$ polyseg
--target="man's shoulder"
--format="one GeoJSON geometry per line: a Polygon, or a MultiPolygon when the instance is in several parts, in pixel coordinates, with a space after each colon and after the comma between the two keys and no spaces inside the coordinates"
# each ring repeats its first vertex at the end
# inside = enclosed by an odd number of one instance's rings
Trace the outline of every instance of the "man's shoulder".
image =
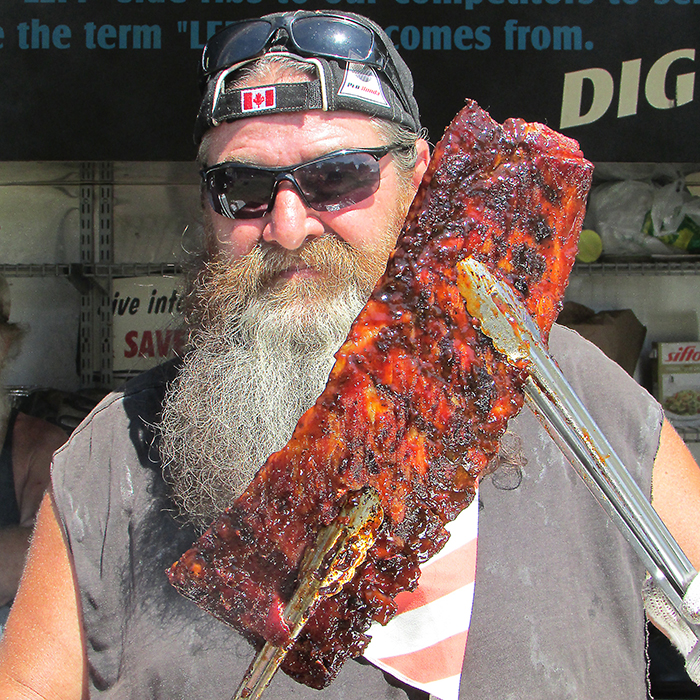
{"type": "Polygon", "coordinates": [[[127,381],[120,393],[125,397],[134,396],[142,392],[163,392],[168,385],[177,375],[181,362],[181,358],[175,358],[147,370],[127,381]]]}
{"type": "MultiPolygon", "coordinates": [[[[624,369],[594,344],[571,329],[555,325],[550,336],[550,350],[566,379],[599,426],[603,427],[608,437],[616,431],[624,435],[636,446],[642,433],[647,441],[646,448],[654,455],[658,446],[658,435],[663,419],[662,408],[652,394],[624,369]],[[646,426],[640,434],[639,426],[646,426]]],[[[618,444],[617,449],[623,449],[618,444]]]]}
{"type": "Polygon", "coordinates": [[[119,389],[109,393],[95,406],[95,411],[101,411],[118,404],[124,404],[147,401],[161,401],[168,386],[176,377],[181,363],[181,358],[175,358],[145,371],[130,379],[119,389]]]}
{"type": "Polygon", "coordinates": [[[593,378],[597,381],[601,381],[603,377],[618,381],[627,386],[641,388],[634,379],[617,363],[595,344],[581,335],[575,330],[555,323],[551,330],[549,341],[549,350],[569,380],[576,377],[581,377],[588,381],[593,378]]]}
{"type": "Polygon", "coordinates": [[[129,380],[120,389],[110,392],[100,400],[73,432],[69,441],[75,443],[75,438],[88,429],[93,430],[97,425],[102,429],[107,424],[113,424],[116,430],[125,421],[129,422],[137,419],[138,424],[155,422],[159,414],[163,398],[168,385],[176,377],[181,360],[176,358],[143,372],[129,380]]]}
{"type": "Polygon", "coordinates": [[[556,323],[551,328],[549,339],[549,344],[550,350],[553,354],[569,352],[587,352],[592,350],[595,354],[595,346],[576,331],[566,326],[556,323]]]}

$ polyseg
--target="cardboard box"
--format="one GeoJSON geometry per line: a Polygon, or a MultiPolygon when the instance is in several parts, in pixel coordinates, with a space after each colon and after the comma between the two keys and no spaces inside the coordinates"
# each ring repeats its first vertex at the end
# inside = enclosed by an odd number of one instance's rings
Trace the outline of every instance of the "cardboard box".
{"type": "Polygon", "coordinates": [[[662,405],[669,421],[676,427],[700,428],[700,341],[690,341],[680,343],[655,343],[652,355],[654,359],[653,368],[654,394],[662,405]]]}

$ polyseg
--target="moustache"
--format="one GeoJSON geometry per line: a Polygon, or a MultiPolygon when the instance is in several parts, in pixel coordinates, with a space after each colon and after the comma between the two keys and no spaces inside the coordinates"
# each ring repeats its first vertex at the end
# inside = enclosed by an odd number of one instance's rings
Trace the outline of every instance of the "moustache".
{"type": "Polygon", "coordinates": [[[240,259],[241,274],[255,280],[260,288],[269,288],[278,283],[286,273],[307,269],[317,273],[320,279],[345,284],[355,276],[358,266],[358,257],[356,252],[346,243],[332,235],[328,234],[321,237],[309,239],[297,250],[288,250],[277,245],[261,242],[247,255],[240,259]]]}
{"type": "Polygon", "coordinates": [[[333,234],[328,233],[322,236],[308,239],[297,249],[290,251],[276,244],[259,241],[249,252],[234,260],[219,252],[205,262],[190,280],[185,316],[196,325],[207,325],[223,315],[243,309],[254,300],[266,298],[283,304],[305,298],[323,298],[353,286],[363,295],[368,296],[387,261],[380,253],[374,254],[361,253],[333,234]],[[286,273],[309,269],[317,274],[293,280],[286,273]]]}

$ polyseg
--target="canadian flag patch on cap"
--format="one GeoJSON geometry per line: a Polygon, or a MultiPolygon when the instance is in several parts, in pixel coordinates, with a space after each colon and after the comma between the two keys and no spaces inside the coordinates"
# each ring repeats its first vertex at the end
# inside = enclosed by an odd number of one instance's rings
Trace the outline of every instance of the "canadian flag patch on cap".
{"type": "Polygon", "coordinates": [[[276,106],[276,87],[269,87],[248,89],[241,91],[241,108],[242,112],[252,112],[275,108],[276,106]]]}

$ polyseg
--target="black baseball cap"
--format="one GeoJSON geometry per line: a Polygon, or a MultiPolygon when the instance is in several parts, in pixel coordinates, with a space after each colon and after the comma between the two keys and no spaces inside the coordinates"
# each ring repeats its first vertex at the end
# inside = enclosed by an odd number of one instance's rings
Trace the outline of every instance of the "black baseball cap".
{"type": "Polygon", "coordinates": [[[410,71],[385,32],[375,22],[359,14],[336,11],[296,11],[270,14],[257,18],[233,22],[211,37],[202,52],[199,77],[203,96],[195,126],[194,140],[197,144],[208,129],[221,123],[251,116],[316,109],[327,111],[347,110],[356,111],[404,125],[417,133],[421,128],[418,106],[413,94],[413,79],[410,71]],[[301,83],[281,83],[250,88],[230,88],[237,70],[268,54],[287,55],[311,65],[317,78],[301,83]]]}

